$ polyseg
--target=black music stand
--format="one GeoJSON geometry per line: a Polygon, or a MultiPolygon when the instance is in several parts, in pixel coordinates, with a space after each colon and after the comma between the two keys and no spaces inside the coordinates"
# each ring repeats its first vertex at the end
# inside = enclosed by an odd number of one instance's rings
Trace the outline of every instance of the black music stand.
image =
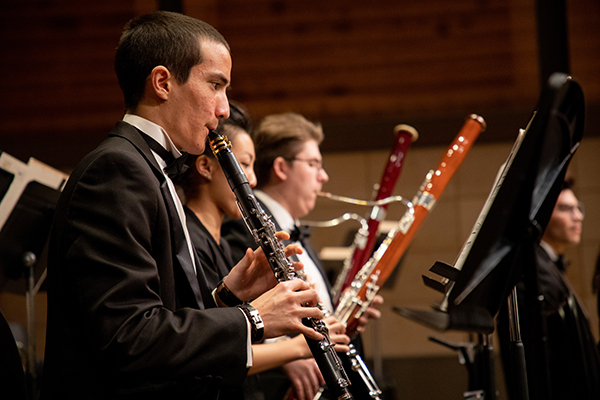
{"type": "Polygon", "coordinates": [[[27,313],[27,351],[26,376],[31,395],[35,396],[37,388],[37,367],[35,343],[34,297],[39,291],[45,279],[45,258],[41,256],[46,247],[56,204],[68,176],[32,158],[26,164],[6,153],[0,153],[0,290],[17,294],[25,294],[27,313]]]}
{"type": "MultiPolygon", "coordinates": [[[[444,301],[434,312],[395,307],[394,312],[439,331],[457,330],[489,335],[494,331],[494,317],[518,280],[525,267],[534,265],[534,249],[545,229],[562,186],[567,167],[578,146],[583,134],[584,113],[584,100],[580,85],[570,77],[562,73],[555,73],[550,78],[540,97],[537,111],[526,130],[521,133],[471,235],[453,267],[436,264],[432,270],[445,278],[446,282],[440,283],[424,277],[427,286],[442,288],[445,293],[444,301]]],[[[490,381],[486,385],[486,399],[495,398],[495,389],[490,381]]],[[[486,379],[493,379],[491,372],[486,379]]]]}

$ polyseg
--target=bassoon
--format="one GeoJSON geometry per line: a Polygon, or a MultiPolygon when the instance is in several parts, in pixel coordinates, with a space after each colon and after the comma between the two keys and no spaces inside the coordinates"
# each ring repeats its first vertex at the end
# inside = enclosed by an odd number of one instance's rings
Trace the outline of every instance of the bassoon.
{"type": "Polygon", "coordinates": [[[412,206],[404,213],[395,229],[390,231],[378,249],[356,275],[349,287],[342,295],[334,313],[338,320],[347,324],[346,334],[352,337],[358,326],[358,320],[370,305],[373,299],[397,265],[425,218],[432,209],[452,176],[464,159],[479,134],[485,130],[486,124],[482,117],[474,114],[468,116],[463,126],[445,153],[436,170],[431,170],[427,175],[419,190],[412,200],[412,206]]]}
{"type": "MultiPolygon", "coordinates": [[[[333,305],[337,304],[341,294],[351,283],[359,270],[368,260],[375,245],[380,222],[385,219],[388,204],[380,206],[373,206],[366,223],[366,229],[360,228],[355,235],[351,250],[351,255],[345,259],[342,269],[338,275],[332,289],[333,305]]],[[[394,129],[395,139],[379,184],[374,187],[377,191],[375,201],[389,197],[392,192],[403,167],[406,154],[412,142],[417,141],[418,133],[411,125],[399,124],[394,129]]]]}
{"type": "MultiPolygon", "coordinates": [[[[209,144],[219,163],[226,177],[230,187],[235,194],[238,206],[245,222],[256,242],[260,245],[277,280],[281,282],[299,278],[285,254],[284,248],[275,236],[275,225],[259,204],[237,159],[231,150],[231,144],[226,137],[210,129],[209,134],[209,144]]],[[[338,400],[348,400],[353,398],[349,390],[350,382],[332,342],[329,335],[328,329],[322,320],[310,318],[304,318],[302,323],[323,335],[323,339],[318,341],[305,336],[306,341],[329,389],[338,400]]]]}

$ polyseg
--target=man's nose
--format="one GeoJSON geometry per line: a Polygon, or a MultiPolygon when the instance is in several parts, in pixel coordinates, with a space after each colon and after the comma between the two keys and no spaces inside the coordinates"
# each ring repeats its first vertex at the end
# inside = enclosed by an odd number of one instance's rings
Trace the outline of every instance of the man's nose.
{"type": "Polygon", "coordinates": [[[229,117],[230,113],[229,103],[226,94],[222,94],[224,95],[220,95],[217,101],[215,112],[218,119],[226,119],[229,117]]]}
{"type": "Polygon", "coordinates": [[[322,182],[328,182],[329,178],[328,174],[327,173],[323,167],[321,167],[321,168],[319,171],[319,177],[322,182]]]}

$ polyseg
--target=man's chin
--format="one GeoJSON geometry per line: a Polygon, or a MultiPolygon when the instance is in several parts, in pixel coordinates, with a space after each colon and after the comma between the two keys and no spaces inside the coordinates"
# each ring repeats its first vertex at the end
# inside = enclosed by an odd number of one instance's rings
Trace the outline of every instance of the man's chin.
{"type": "Polygon", "coordinates": [[[309,204],[303,216],[304,217],[310,213],[312,211],[313,211],[316,205],[316,203],[314,202],[311,204],[309,204]]]}
{"type": "Polygon", "coordinates": [[[203,154],[205,150],[208,145],[205,141],[200,144],[196,144],[193,148],[187,151],[190,154],[195,155],[199,155],[203,154]]]}

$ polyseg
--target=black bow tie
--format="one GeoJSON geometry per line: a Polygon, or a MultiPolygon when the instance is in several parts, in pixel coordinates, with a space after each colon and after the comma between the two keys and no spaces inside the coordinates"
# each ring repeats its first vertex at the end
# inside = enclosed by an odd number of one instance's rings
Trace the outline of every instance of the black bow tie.
{"type": "Polygon", "coordinates": [[[189,167],[187,163],[188,153],[185,152],[184,151],[180,157],[176,158],[154,139],[147,135],[143,133],[143,137],[151,149],[156,153],[164,160],[167,165],[164,169],[164,172],[168,175],[171,180],[173,180],[178,176],[186,172],[189,167]]]}
{"type": "Polygon", "coordinates": [[[300,225],[302,226],[294,226],[293,230],[290,234],[290,242],[294,242],[298,241],[303,242],[304,239],[308,239],[310,235],[310,230],[309,226],[305,225],[300,225]]]}
{"type": "Polygon", "coordinates": [[[186,172],[189,167],[187,163],[188,153],[183,152],[180,157],[176,159],[171,154],[172,161],[167,163],[168,165],[164,168],[164,172],[173,180],[178,176],[179,176],[186,172]]]}
{"type": "Polygon", "coordinates": [[[565,260],[563,255],[559,255],[559,256],[555,263],[558,268],[561,272],[565,272],[570,263],[568,260],[565,260]]]}

